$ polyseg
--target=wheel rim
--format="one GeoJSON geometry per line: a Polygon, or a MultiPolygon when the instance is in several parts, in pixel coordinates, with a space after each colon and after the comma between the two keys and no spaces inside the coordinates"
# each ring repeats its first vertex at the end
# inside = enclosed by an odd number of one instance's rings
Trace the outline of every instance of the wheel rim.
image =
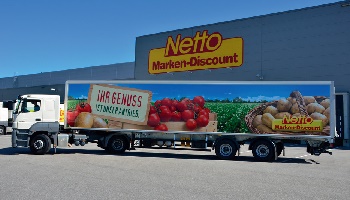
{"type": "Polygon", "coordinates": [[[115,150],[121,150],[123,147],[123,141],[121,140],[114,140],[112,144],[112,148],[115,150]]]}
{"type": "Polygon", "coordinates": [[[41,140],[36,140],[33,144],[34,148],[38,150],[43,148],[44,146],[44,142],[41,140]]]}
{"type": "Polygon", "coordinates": [[[268,146],[267,146],[263,144],[259,145],[256,149],[256,154],[260,157],[267,157],[269,154],[269,150],[268,146]]]}
{"type": "Polygon", "coordinates": [[[231,145],[227,144],[222,144],[220,147],[220,154],[223,156],[230,156],[232,154],[233,150],[231,145]]]}

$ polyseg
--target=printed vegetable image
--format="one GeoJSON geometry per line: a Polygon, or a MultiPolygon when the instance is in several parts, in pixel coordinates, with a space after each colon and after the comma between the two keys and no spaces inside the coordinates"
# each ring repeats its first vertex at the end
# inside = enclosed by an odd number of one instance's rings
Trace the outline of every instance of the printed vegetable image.
{"type": "Polygon", "coordinates": [[[69,110],[67,113],[67,122],[69,126],[73,127],[75,122],[75,120],[79,113],[80,112],[76,111],[69,110]]]}
{"type": "MultiPolygon", "coordinates": [[[[252,133],[264,134],[267,133],[298,134],[305,134],[328,135],[330,131],[329,120],[329,98],[322,96],[305,96],[303,97],[299,91],[292,91],[289,97],[261,104],[250,110],[247,114],[245,118],[247,125],[252,133]],[[279,119],[282,120],[289,120],[288,124],[281,126],[284,130],[276,129],[276,126],[273,126],[273,122],[279,119]],[[312,125],[313,120],[318,120],[321,122],[319,126],[315,121],[312,125]],[[295,123],[295,127],[291,126],[295,123]]],[[[277,128],[281,127],[278,124],[277,128]]]]}
{"type": "Polygon", "coordinates": [[[91,111],[91,106],[87,103],[86,102],[82,102],[82,103],[77,104],[76,109],[76,111],[80,112],[78,113],[83,112],[87,112],[91,113],[92,109],[91,111]]]}
{"type": "Polygon", "coordinates": [[[193,130],[197,127],[197,124],[195,120],[193,119],[188,119],[186,122],[186,127],[190,130],[192,131],[193,130]]]}
{"type": "Polygon", "coordinates": [[[92,110],[90,104],[85,101],[87,100],[76,100],[70,99],[68,102],[67,120],[67,124],[71,127],[75,127],[94,128],[108,128],[108,124],[107,124],[106,120],[103,119],[92,114],[92,110]]]}
{"type": "Polygon", "coordinates": [[[160,124],[158,125],[154,128],[155,130],[164,131],[168,131],[168,129],[166,125],[164,124],[160,124]]]}
{"type": "Polygon", "coordinates": [[[153,113],[149,115],[148,120],[148,126],[155,127],[160,124],[160,118],[158,114],[157,113],[153,113]]]}
{"type": "Polygon", "coordinates": [[[209,117],[210,109],[205,107],[205,99],[201,96],[195,96],[192,100],[189,98],[184,98],[180,101],[175,99],[173,99],[166,97],[165,98],[156,100],[153,105],[150,106],[150,111],[149,113],[147,125],[155,128],[155,130],[160,130],[160,129],[164,130],[165,128],[161,122],[185,122],[186,130],[192,131],[196,129],[196,128],[205,127],[209,124],[209,117]]]}
{"type": "MultiPolygon", "coordinates": [[[[68,100],[67,117],[67,124],[74,127],[78,113],[91,113],[94,119],[92,127],[126,128],[135,129],[183,131],[239,133],[247,133],[264,134],[268,133],[289,134],[303,134],[307,132],[312,135],[328,135],[330,124],[330,99],[326,96],[309,96],[313,94],[327,95],[325,85],[320,87],[299,85],[273,86],[267,85],[263,87],[252,85],[223,85],[217,86],[202,84],[194,85],[188,84],[182,85],[170,84],[160,85],[156,84],[136,85],[131,84],[105,85],[91,85],[89,92],[73,94],[68,100]],[[314,120],[316,124],[303,126],[308,128],[319,127],[320,131],[304,131],[288,129],[282,130],[287,120],[300,120],[314,120]],[[295,91],[305,92],[306,96],[291,94],[295,91]],[[91,95],[90,91],[95,91],[95,96],[91,95]],[[104,93],[98,91],[105,91],[104,93]]],[[[83,126],[90,125],[87,120],[83,126]]]]}

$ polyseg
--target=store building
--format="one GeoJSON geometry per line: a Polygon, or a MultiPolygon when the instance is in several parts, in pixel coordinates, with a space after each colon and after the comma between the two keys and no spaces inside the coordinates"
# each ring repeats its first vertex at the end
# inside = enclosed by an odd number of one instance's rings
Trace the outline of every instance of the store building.
{"type": "Polygon", "coordinates": [[[137,37],[136,39],[135,62],[62,71],[6,78],[0,79],[0,99],[11,99],[19,94],[39,92],[51,94],[55,92],[63,97],[64,91],[64,81],[69,80],[95,80],[99,79],[108,80],[124,79],[147,80],[195,80],[228,81],[334,81],[336,94],[338,144],[349,146],[349,116],[350,69],[350,0],[284,12],[193,27],[137,37]]]}
{"type": "Polygon", "coordinates": [[[206,80],[229,81],[334,81],[336,93],[337,139],[338,145],[349,145],[349,101],[350,83],[349,79],[350,71],[350,0],[335,3],[285,12],[194,27],[139,37],[136,40],[135,79],[158,80],[206,80]]]}

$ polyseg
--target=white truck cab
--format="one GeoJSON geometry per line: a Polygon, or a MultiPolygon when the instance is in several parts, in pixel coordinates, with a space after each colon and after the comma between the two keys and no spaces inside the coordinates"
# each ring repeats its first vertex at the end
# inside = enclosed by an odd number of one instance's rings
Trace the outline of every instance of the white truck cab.
{"type": "Polygon", "coordinates": [[[16,147],[20,146],[23,147],[34,146],[29,143],[35,141],[33,140],[29,141],[29,138],[34,138],[35,134],[39,134],[45,131],[49,135],[53,134],[57,134],[59,130],[60,108],[60,95],[46,95],[30,94],[26,95],[19,96],[16,102],[16,106],[14,112],[12,139],[12,146],[16,147]]]}

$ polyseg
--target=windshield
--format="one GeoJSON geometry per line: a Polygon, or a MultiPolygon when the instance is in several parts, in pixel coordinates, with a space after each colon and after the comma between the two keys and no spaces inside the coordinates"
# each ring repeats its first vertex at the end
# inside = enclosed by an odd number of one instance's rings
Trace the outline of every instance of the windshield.
{"type": "Polygon", "coordinates": [[[41,104],[40,100],[34,99],[18,99],[16,102],[16,108],[14,112],[14,114],[17,114],[21,112],[36,112],[40,110],[40,106],[41,104]]]}
{"type": "Polygon", "coordinates": [[[22,99],[17,99],[15,104],[15,108],[13,112],[14,114],[18,114],[20,110],[20,106],[22,103],[22,99]]]}

